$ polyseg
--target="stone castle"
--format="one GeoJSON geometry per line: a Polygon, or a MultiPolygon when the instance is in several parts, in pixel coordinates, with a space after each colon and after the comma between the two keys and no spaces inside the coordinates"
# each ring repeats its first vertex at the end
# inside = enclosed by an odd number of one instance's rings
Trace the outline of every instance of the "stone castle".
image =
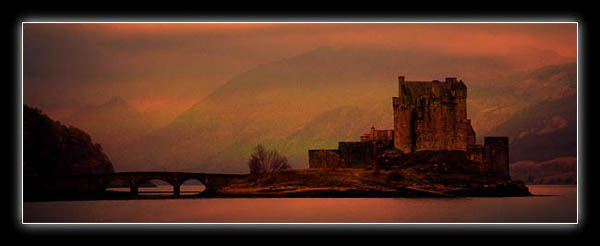
{"type": "Polygon", "coordinates": [[[393,97],[394,130],[378,130],[373,127],[362,135],[358,142],[339,142],[338,149],[324,150],[309,150],[309,168],[365,168],[376,164],[378,156],[386,150],[395,149],[407,154],[422,151],[439,151],[443,150],[456,151],[464,151],[469,159],[479,165],[481,172],[489,173],[504,179],[509,179],[508,154],[508,137],[484,137],[484,145],[476,144],[476,135],[467,116],[466,104],[467,96],[467,88],[463,81],[459,81],[455,78],[447,78],[443,81],[406,81],[402,75],[398,79],[398,97],[393,97]]]}

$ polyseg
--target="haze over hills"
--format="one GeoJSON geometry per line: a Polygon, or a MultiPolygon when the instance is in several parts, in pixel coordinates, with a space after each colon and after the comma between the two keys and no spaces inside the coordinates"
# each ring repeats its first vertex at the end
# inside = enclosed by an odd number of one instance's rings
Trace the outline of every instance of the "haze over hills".
{"type": "MultiPolygon", "coordinates": [[[[576,97],[577,67],[575,63],[565,63],[567,64],[545,66],[531,71],[519,72],[510,73],[504,76],[488,81],[486,85],[480,86],[469,86],[468,111],[469,117],[473,120],[473,124],[478,136],[505,134],[511,135],[495,128],[501,123],[506,121],[514,116],[519,117],[526,117],[527,113],[522,111],[537,104],[553,101],[572,96],[576,97]]],[[[576,104],[567,104],[562,107],[571,107],[570,110],[576,111],[576,104]]],[[[523,122],[522,126],[526,126],[532,122],[523,122]]],[[[544,111],[552,110],[554,108],[548,108],[544,111]]]]}
{"type": "Polygon", "coordinates": [[[101,143],[105,151],[112,160],[119,157],[116,154],[118,149],[135,139],[149,133],[159,127],[153,121],[133,108],[124,100],[121,97],[115,96],[105,103],[98,105],[93,105],[82,108],[62,121],[78,127],[91,134],[97,142],[101,143]]]}
{"type": "Polygon", "coordinates": [[[547,66],[528,72],[518,72],[494,81],[488,88],[474,88],[469,98],[469,111],[474,123],[479,129],[478,138],[488,135],[501,136],[510,136],[510,156],[511,162],[523,160],[534,160],[541,161],[566,156],[576,156],[577,140],[577,67],[575,63],[547,66]]]}
{"type": "MultiPolygon", "coordinates": [[[[502,79],[494,88],[503,90],[506,92],[489,96],[488,102],[514,97],[512,106],[499,107],[487,112],[487,116],[477,117],[481,112],[476,110],[476,119],[480,122],[494,123],[493,118],[501,123],[479,135],[509,136],[509,148],[511,167],[511,178],[518,180],[523,180],[528,183],[535,184],[576,184],[577,146],[577,68],[575,62],[561,65],[546,66],[531,72],[517,73],[502,79]],[[514,113],[503,116],[503,111],[510,111],[512,107],[514,113]]],[[[476,104],[475,108],[485,104],[476,104]]]]}
{"type": "Polygon", "coordinates": [[[510,171],[512,179],[521,180],[529,184],[577,184],[577,161],[575,157],[560,157],[562,158],[557,158],[546,161],[519,161],[511,164],[510,171]]]}
{"type": "Polygon", "coordinates": [[[501,124],[491,131],[495,134],[509,136],[510,150],[510,161],[531,160],[541,161],[566,156],[577,156],[577,112],[576,108],[577,98],[574,94],[566,97],[555,100],[543,101],[518,112],[511,118],[501,124]]]}
{"type": "Polygon", "coordinates": [[[119,170],[167,170],[229,172],[247,172],[246,161],[254,145],[261,143],[274,147],[290,157],[292,166],[298,168],[307,167],[307,148],[336,148],[337,141],[355,140],[373,124],[378,128],[392,128],[391,98],[397,94],[397,75],[404,75],[409,80],[422,80],[443,79],[450,76],[464,80],[469,88],[468,110],[478,136],[482,136],[523,109],[550,98],[561,98],[573,92],[574,88],[569,89],[572,74],[576,74],[571,64],[543,68],[533,71],[517,71],[513,64],[502,57],[461,57],[445,55],[434,52],[377,48],[330,48],[326,47],[313,50],[307,53],[258,66],[234,78],[176,118],[171,124],[145,135],[118,149],[115,155],[115,168],[119,170]],[[527,93],[541,96],[527,96],[527,93]]]}

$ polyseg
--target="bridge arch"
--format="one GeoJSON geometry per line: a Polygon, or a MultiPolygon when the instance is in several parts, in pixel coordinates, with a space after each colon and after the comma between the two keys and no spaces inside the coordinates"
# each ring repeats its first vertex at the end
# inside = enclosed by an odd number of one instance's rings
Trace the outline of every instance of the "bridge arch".
{"type": "Polygon", "coordinates": [[[167,183],[171,188],[172,195],[178,195],[179,191],[178,190],[180,184],[175,176],[169,175],[157,175],[150,173],[152,174],[133,175],[129,175],[130,193],[133,195],[138,195],[140,187],[145,183],[155,181],[167,183]]]}
{"type": "Polygon", "coordinates": [[[152,177],[153,178],[139,179],[138,182],[139,186],[138,187],[138,193],[139,195],[140,189],[145,193],[168,193],[166,192],[173,194],[175,193],[175,185],[170,181],[164,178],[152,177]],[[143,185],[148,183],[150,183],[156,186],[153,187],[146,187],[143,185]]]}
{"type": "Polygon", "coordinates": [[[190,178],[184,179],[180,186],[180,192],[183,193],[188,193],[199,194],[203,192],[206,188],[206,185],[201,178],[191,177],[190,178]]]}

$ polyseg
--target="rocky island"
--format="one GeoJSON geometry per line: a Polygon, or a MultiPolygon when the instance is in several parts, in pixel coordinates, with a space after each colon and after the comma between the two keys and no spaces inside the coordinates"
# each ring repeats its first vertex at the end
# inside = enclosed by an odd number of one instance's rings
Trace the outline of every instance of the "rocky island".
{"type": "MultiPolygon", "coordinates": [[[[346,197],[467,197],[491,197],[530,196],[528,189],[521,181],[512,181],[493,183],[447,184],[442,184],[412,179],[401,180],[402,174],[410,174],[415,169],[399,171],[378,171],[361,169],[349,170],[329,170],[306,169],[302,170],[287,170],[271,176],[263,177],[251,177],[233,182],[229,185],[211,193],[198,195],[204,197],[331,197],[341,198],[346,197]]],[[[415,174],[416,178],[423,174],[415,174]]]]}
{"type": "Polygon", "coordinates": [[[203,196],[224,197],[475,197],[482,196],[493,197],[516,196],[527,196],[532,195],[522,181],[513,181],[504,179],[492,174],[481,175],[478,164],[468,159],[464,152],[456,151],[423,151],[403,156],[402,165],[394,166],[390,168],[382,169],[376,166],[372,168],[325,168],[291,169],[281,170],[274,173],[259,175],[251,175],[233,180],[211,193],[203,194],[203,196]]]}

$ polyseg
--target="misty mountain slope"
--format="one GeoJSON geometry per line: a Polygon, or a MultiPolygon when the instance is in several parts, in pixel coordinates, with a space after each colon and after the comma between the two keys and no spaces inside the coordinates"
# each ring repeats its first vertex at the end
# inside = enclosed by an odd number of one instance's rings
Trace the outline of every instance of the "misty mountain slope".
{"type": "Polygon", "coordinates": [[[577,70],[574,62],[565,64],[546,66],[532,71],[522,72],[516,72],[490,81],[484,86],[469,86],[468,105],[468,115],[473,121],[473,125],[478,135],[479,139],[486,135],[498,135],[496,127],[503,122],[510,120],[513,116],[518,115],[520,111],[537,104],[576,95],[577,70]]]}
{"type": "MultiPolygon", "coordinates": [[[[357,133],[352,139],[356,139],[373,124],[377,126],[391,126],[392,109],[391,98],[397,94],[397,75],[405,75],[408,80],[431,79],[442,79],[448,76],[455,76],[464,80],[469,85],[485,85],[485,81],[503,74],[510,74],[513,68],[501,60],[490,57],[453,57],[433,52],[364,48],[358,49],[319,48],[300,55],[261,65],[235,77],[175,119],[171,124],[151,133],[120,149],[122,161],[116,164],[120,170],[186,170],[223,172],[245,170],[246,160],[253,146],[260,143],[268,143],[295,158],[305,154],[306,148],[318,148],[310,144],[310,135],[314,134],[316,138],[330,138],[333,143],[357,133]],[[349,107],[340,111],[340,120],[336,124],[323,125],[327,120],[312,121],[321,114],[340,107],[349,107]],[[353,124],[356,120],[356,126],[350,130],[333,131],[336,125],[343,129],[343,125],[353,124]],[[315,125],[312,131],[309,124],[315,125]],[[355,113],[351,107],[357,108],[355,113]]],[[[506,104],[512,103],[517,99],[510,99],[506,104]]]]}
{"type": "Polygon", "coordinates": [[[287,137],[271,143],[276,148],[287,154],[295,167],[304,168],[308,168],[308,149],[337,149],[339,141],[359,141],[362,134],[374,126],[378,129],[393,129],[393,111],[391,99],[382,101],[369,107],[365,106],[343,106],[320,114],[307,124],[300,130],[287,137]]]}
{"type": "Polygon", "coordinates": [[[531,71],[513,73],[505,77],[490,81],[487,87],[492,88],[503,88],[512,90],[513,94],[521,97],[527,100],[549,100],[561,98],[569,95],[573,95],[577,85],[577,63],[565,63],[565,64],[545,66],[531,71]]]}
{"type": "Polygon", "coordinates": [[[577,144],[577,98],[575,94],[561,99],[549,101],[545,101],[523,110],[513,115],[511,119],[501,124],[492,131],[495,135],[505,136],[509,136],[510,158],[511,162],[523,160],[547,160],[564,156],[576,156],[577,144]]]}
{"type": "Polygon", "coordinates": [[[114,97],[104,104],[86,107],[76,112],[63,121],[69,124],[75,125],[88,132],[104,147],[106,153],[114,160],[118,160],[119,148],[137,138],[149,133],[156,128],[156,124],[130,106],[121,97],[114,97]]]}
{"type": "MultiPolygon", "coordinates": [[[[357,141],[362,133],[370,129],[374,122],[387,122],[386,126],[374,124],[380,129],[388,129],[392,128],[391,103],[389,103],[389,112],[382,112],[380,105],[375,105],[371,108],[355,106],[342,106],[322,113],[316,116],[302,128],[288,136],[269,139],[259,142],[268,148],[272,148],[277,150],[288,158],[293,168],[308,168],[308,149],[317,149],[321,148],[336,149],[339,141],[357,141]]],[[[233,170],[241,172],[248,170],[246,166],[239,167],[231,164],[239,162],[239,156],[250,156],[253,148],[257,143],[252,141],[239,141],[229,146],[222,151],[219,156],[221,156],[219,160],[215,160],[216,168],[220,167],[226,170],[233,170]]]]}
{"type": "Polygon", "coordinates": [[[546,161],[521,161],[511,164],[510,171],[511,179],[516,180],[521,180],[529,184],[577,184],[577,161],[575,157],[561,157],[546,161]]]}
{"type": "Polygon", "coordinates": [[[573,63],[548,66],[527,72],[518,72],[494,81],[488,88],[474,88],[473,103],[469,103],[469,112],[475,123],[481,130],[477,132],[479,138],[489,135],[496,136],[508,136],[510,140],[510,161],[531,160],[542,161],[565,156],[576,156],[577,142],[577,66],[573,63]],[[482,127],[485,123],[487,127],[482,127]]]}
{"type": "Polygon", "coordinates": [[[535,48],[533,47],[526,47],[513,47],[510,52],[501,58],[505,62],[514,66],[517,70],[524,71],[528,71],[542,67],[563,64],[568,63],[572,63],[577,59],[572,57],[564,57],[552,50],[535,48]]]}

